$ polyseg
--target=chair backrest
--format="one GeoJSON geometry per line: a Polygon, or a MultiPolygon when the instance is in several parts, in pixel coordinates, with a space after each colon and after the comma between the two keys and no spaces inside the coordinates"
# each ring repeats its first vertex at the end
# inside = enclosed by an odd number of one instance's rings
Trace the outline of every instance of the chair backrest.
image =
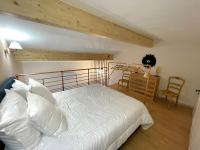
{"type": "Polygon", "coordinates": [[[129,80],[130,78],[131,72],[129,71],[123,71],[122,79],[129,80]]]}
{"type": "Polygon", "coordinates": [[[185,80],[183,78],[174,76],[170,76],[172,77],[169,77],[168,82],[167,90],[171,91],[179,95],[183,86],[185,82],[185,80]]]}

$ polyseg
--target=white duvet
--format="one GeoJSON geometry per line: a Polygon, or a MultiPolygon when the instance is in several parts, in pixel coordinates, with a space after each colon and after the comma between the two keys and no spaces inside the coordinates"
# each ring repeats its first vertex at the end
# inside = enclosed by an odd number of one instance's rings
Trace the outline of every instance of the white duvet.
{"type": "Polygon", "coordinates": [[[54,95],[60,108],[66,115],[68,123],[68,129],[59,137],[53,137],[43,136],[41,143],[38,145],[37,149],[42,150],[114,150],[118,149],[137,128],[141,125],[145,129],[149,128],[153,123],[153,121],[149,113],[144,105],[140,102],[135,99],[125,95],[110,88],[99,85],[91,85],[71,90],[55,93],[54,95]]]}

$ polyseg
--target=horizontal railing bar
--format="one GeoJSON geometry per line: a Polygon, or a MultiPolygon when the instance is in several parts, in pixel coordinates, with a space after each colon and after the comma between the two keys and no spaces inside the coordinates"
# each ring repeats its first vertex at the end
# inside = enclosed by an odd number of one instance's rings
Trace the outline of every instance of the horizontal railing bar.
{"type": "MultiPolygon", "coordinates": [[[[90,80],[100,80],[105,79],[105,76],[98,76],[100,77],[92,78],[90,76],[90,80]]],[[[77,81],[67,82],[64,82],[64,84],[73,83],[74,82],[74,83],[87,80],[87,78],[83,80],[79,80],[79,78],[78,79],[77,77],[77,81]]],[[[54,81],[50,81],[46,82],[45,80],[45,84],[57,82],[62,82],[62,80],[58,80],[54,81]]],[[[66,79],[63,81],[68,80],[72,80],[70,79],[66,79]]],[[[81,78],[82,78],[84,77],[79,77],[81,78]]],[[[89,76],[84,76],[87,77],[89,76]]],[[[72,78],[75,79],[76,79],[76,78],[72,78]]],[[[51,85],[46,85],[49,86],[51,85]]]]}
{"type": "Polygon", "coordinates": [[[89,73],[85,72],[83,73],[77,73],[77,75],[87,74],[89,73]]]}
{"type": "Polygon", "coordinates": [[[56,80],[54,81],[45,81],[45,84],[50,83],[58,82],[62,82],[62,80],[56,80]]]}
{"type": "MultiPolygon", "coordinates": [[[[73,82],[64,82],[65,85],[71,83],[76,83],[76,81],[71,81],[73,82]]],[[[87,81],[87,79],[83,79],[85,80],[77,80],[77,82],[83,81],[87,81]]]]}
{"type": "MultiPolygon", "coordinates": [[[[101,70],[106,69],[108,68],[106,67],[102,67],[98,68],[93,68],[79,69],[69,70],[55,71],[48,72],[36,73],[28,74],[29,75],[35,75],[48,74],[55,73],[64,72],[62,73],[66,72],[68,72],[72,71],[70,72],[77,71],[87,70],[98,69],[103,69],[101,70]]],[[[18,74],[18,76],[26,76],[27,74],[18,74]]]]}
{"type": "MultiPolygon", "coordinates": [[[[46,78],[48,77],[42,78],[35,78],[35,80],[45,80],[50,79],[61,78],[62,76],[54,76],[55,77],[50,77],[46,78]]],[[[84,74],[76,74],[78,75],[73,75],[74,76],[82,75],[84,74]]],[[[96,74],[100,76],[103,74],[96,74]]],[[[83,73],[85,74],[83,75],[87,74],[89,73],[83,73]]],[[[68,76],[64,76],[62,77],[68,77],[68,76]]],[[[79,78],[81,77],[76,77],[79,78]]],[[[71,76],[70,74],[69,77],[70,76],[71,76]]],[[[65,79],[67,78],[63,78],[65,79]]],[[[70,79],[72,79],[71,77],[70,79]]],[[[74,79],[76,79],[75,77],[74,79]]]]}
{"type": "MultiPolygon", "coordinates": [[[[104,73],[94,72],[89,72],[92,73],[102,74],[104,73]]],[[[104,72],[106,72],[105,70],[104,72]]]]}
{"type": "Polygon", "coordinates": [[[77,83],[79,81],[77,80],[78,81],[66,82],[65,81],[62,83],[66,84],[71,83],[77,83]]]}
{"type": "Polygon", "coordinates": [[[71,87],[77,88],[82,86],[80,85],[88,85],[86,82],[84,83],[82,83],[77,86],[78,85],[66,86],[65,89],[71,89],[71,87]]]}
{"type": "MultiPolygon", "coordinates": [[[[75,87],[73,88],[79,87],[82,85],[88,85],[88,83],[86,82],[82,83],[77,84],[79,85],[76,84],[65,86],[65,89],[70,89],[68,87],[75,87]]],[[[94,80],[89,82],[92,84],[93,82],[93,84],[96,83],[102,83],[97,80],[94,80]]],[[[80,80],[80,82],[84,81],[88,81],[86,80],[80,80]]],[[[62,90],[62,88],[55,88],[58,89],[62,90]]],[[[53,86],[59,86],[60,84],[56,85],[53,86]]],[[[54,90],[56,89],[52,89],[50,90],[54,90]]],[[[51,85],[50,87],[52,87],[51,85]]],[[[72,81],[72,83],[73,83],[73,82],[72,81]]],[[[72,89],[72,88],[71,88],[71,89],[72,89]]]]}
{"type": "Polygon", "coordinates": [[[102,80],[106,78],[101,78],[97,79],[95,78],[91,78],[89,79],[98,80],[102,80]]]}
{"type": "MultiPolygon", "coordinates": [[[[107,74],[105,73],[95,73],[97,74],[93,73],[90,73],[91,74],[99,75],[103,74],[107,74]]],[[[77,74],[77,76],[87,74],[89,73],[83,73],[84,74],[77,74]]]]}
{"type": "Polygon", "coordinates": [[[76,80],[78,78],[68,78],[70,79],[66,78],[62,78],[65,80],[76,80]]]}
{"type": "Polygon", "coordinates": [[[71,83],[75,83],[79,84],[75,81],[71,81],[73,82],[64,82],[64,85],[71,83]]]}
{"type": "Polygon", "coordinates": [[[88,74],[86,73],[78,73],[80,74],[68,75],[64,75],[64,77],[72,76],[76,76],[84,74],[88,74]]]}
{"type": "MultiPolygon", "coordinates": [[[[82,78],[87,77],[88,79],[88,76],[79,76],[81,77],[74,78],[70,78],[68,79],[64,78],[65,80],[69,80],[82,78]]],[[[96,77],[96,75],[91,75],[90,73],[90,77],[96,77]]],[[[102,75],[101,74],[101,76],[102,76],[102,75]]],[[[105,76],[105,75],[104,74],[104,76],[105,76]]],[[[97,77],[98,79],[98,76],[97,77]]],[[[99,75],[99,77],[100,77],[100,76],[99,75]]]]}
{"type": "Polygon", "coordinates": [[[44,85],[47,87],[60,86],[62,86],[62,84],[59,84],[55,85],[44,85]]]}
{"type": "Polygon", "coordinates": [[[35,80],[41,80],[52,79],[57,78],[61,78],[61,76],[53,76],[55,77],[50,77],[46,78],[48,77],[37,79],[35,80]]]}
{"type": "Polygon", "coordinates": [[[89,73],[83,73],[81,74],[69,75],[65,76],[67,75],[62,76],[64,77],[77,76],[79,76],[84,75],[89,73]]]}
{"type": "MultiPolygon", "coordinates": [[[[62,91],[66,89],[70,89],[84,86],[85,85],[99,83],[106,86],[108,78],[107,72],[108,74],[108,68],[106,67],[102,67],[100,68],[88,68],[84,69],[68,70],[58,71],[48,72],[36,73],[30,74],[28,75],[33,76],[34,79],[40,81],[41,84],[43,84],[52,91],[62,91]]],[[[26,74],[20,74],[15,77],[20,78],[20,76],[26,76],[26,74]]]]}
{"type": "MultiPolygon", "coordinates": [[[[48,78],[45,77],[45,78],[35,78],[36,80],[47,80],[47,79],[55,79],[55,78],[61,78],[62,76],[54,76],[54,77],[48,77],[48,78]]],[[[97,74],[97,75],[101,76],[102,74],[97,74]]],[[[68,76],[63,76],[63,77],[68,77],[68,76]]],[[[84,73],[84,74],[88,74],[88,73],[84,73]]],[[[80,74],[77,74],[77,75],[80,75],[80,74]]],[[[73,76],[76,76],[76,75],[73,75],[73,76]]],[[[77,77],[77,78],[80,78],[80,77],[77,77]]],[[[81,74],[82,76],[83,74],[81,74]]],[[[66,78],[64,78],[65,80],[66,78]]],[[[72,78],[70,78],[71,80],[72,78]]],[[[76,79],[75,77],[74,79],[76,79]]],[[[69,76],[71,76],[69,75],[69,76]]]]}
{"type": "Polygon", "coordinates": [[[67,79],[65,77],[64,80],[73,80],[74,79],[75,80],[80,78],[89,77],[87,76],[82,76],[80,77],[67,79]]]}
{"type": "Polygon", "coordinates": [[[84,80],[78,80],[78,82],[85,81],[89,81],[86,79],[84,80]]]}
{"type": "Polygon", "coordinates": [[[63,75],[63,77],[72,77],[70,76],[74,77],[72,76],[77,76],[77,74],[73,74],[75,75],[63,75]]]}

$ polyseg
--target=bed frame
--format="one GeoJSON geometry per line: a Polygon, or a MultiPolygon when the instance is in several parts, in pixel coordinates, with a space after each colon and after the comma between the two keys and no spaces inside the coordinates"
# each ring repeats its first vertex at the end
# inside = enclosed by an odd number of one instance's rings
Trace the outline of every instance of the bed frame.
{"type": "Polygon", "coordinates": [[[61,91],[68,90],[79,87],[92,84],[99,84],[107,86],[108,84],[108,68],[106,67],[102,67],[98,68],[89,68],[85,69],[67,70],[57,71],[47,72],[28,74],[20,74],[16,75],[16,78],[19,80],[23,81],[27,81],[27,77],[30,77],[38,81],[44,85],[52,92],[56,92],[61,91]]]}

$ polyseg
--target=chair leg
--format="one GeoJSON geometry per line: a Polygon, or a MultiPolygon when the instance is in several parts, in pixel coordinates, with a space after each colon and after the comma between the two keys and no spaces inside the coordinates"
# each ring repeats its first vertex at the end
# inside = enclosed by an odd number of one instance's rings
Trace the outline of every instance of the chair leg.
{"type": "Polygon", "coordinates": [[[166,96],[166,100],[168,108],[169,108],[170,104],[170,100],[168,100],[168,96],[166,96]]]}
{"type": "Polygon", "coordinates": [[[129,83],[127,81],[127,88],[129,88],[129,83]]]}
{"type": "Polygon", "coordinates": [[[176,107],[178,104],[178,98],[180,97],[176,97],[176,107]]]}
{"type": "Polygon", "coordinates": [[[167,101],[168,100],[168,96],[165,96],[165,100],[167,101]]]}

